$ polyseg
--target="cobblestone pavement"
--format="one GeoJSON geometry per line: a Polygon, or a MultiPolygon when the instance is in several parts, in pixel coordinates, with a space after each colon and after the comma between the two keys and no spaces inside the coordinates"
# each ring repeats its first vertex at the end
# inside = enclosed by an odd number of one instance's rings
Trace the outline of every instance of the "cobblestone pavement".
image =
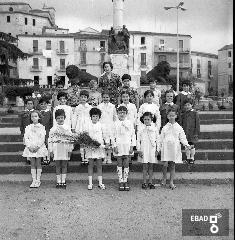
{"type": "Polygon", "coordinates": [[[152,239],[173,239],[177,240],[184,239],[233,239],[234,231],[233,225],[234,219],[233,211],[234,207],[233,202],[233,185],[229,184],[219,185],[202,185],[198,184],[194,185],[178,185],[175,190],[159,187],[154,190],[142,190],[138,184],[133,184],[130,192],[119,192],[116,185],[114,183],[107,185],[107,190],[99,190],[96,185],[92,191],[88,191],[86,183],[78,182],[69,183],[66,190],[55,188],[54,184],[47,182],[38,189],[30,189],[27,183],[12,183],[0,182],[0,239],[23,240],[29,239],[32,240],[73,240],[77,239],[92,240],[108,239],[112,240],[127,239],[141,240],[152,239]],[[228,208],[230,211],[230,236],[217,238],[201,237],[182,237],[181,232],[181,211],[188,208],[228,208]]]}

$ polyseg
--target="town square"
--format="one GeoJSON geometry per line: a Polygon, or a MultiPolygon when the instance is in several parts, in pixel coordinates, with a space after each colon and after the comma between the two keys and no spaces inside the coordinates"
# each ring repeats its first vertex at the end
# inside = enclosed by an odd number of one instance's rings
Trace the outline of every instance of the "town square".
{"type": "Polygon", "coordinates": [[[0,0],[0,239],[70,240],[77,239],[129,239],[234,239],[234,167],[233,131],[233,0],[184,0],[86,0],[72,1],[38,0],[12,1],[0,0]]]}

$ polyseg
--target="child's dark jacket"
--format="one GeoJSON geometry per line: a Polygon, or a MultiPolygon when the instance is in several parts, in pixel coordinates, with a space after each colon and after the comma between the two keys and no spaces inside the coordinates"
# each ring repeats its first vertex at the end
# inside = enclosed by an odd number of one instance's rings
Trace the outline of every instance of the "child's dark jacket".
{"type": "Polygon", "coordinates": [[[31,124],[30,113],[32,110],[31,111],[27,110],[23,111],[20,115],[20,127],[21,135],[24,135],[26,126],[29,126],[27,125],[31,124]]]}

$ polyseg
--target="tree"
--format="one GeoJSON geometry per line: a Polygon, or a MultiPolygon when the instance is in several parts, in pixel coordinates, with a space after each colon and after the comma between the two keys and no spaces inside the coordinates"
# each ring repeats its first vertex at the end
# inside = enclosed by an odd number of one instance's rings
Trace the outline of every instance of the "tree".
{"type": "Polygon", "coordinates": [[[151,79],[152,78],[157,80],[158,78],[159,80],[160,81],[167,80],[169,76],[170,72],[170,68],[171,68],[169,63],[166,61],[162,61],[158,63],[157,66],[155,66],[152,70],[147,73],[147,79],[151,79]]]}

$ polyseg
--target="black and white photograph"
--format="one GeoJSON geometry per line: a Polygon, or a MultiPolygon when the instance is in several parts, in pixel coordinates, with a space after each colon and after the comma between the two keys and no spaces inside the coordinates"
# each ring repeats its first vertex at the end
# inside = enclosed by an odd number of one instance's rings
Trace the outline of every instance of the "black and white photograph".
{"type": "Polygon", "coordinates": [[[234,240],[234,175],[233,118],[233,0],[36,0],[0,0],[0,240],[200,240],[209,239],[234,240]]]}

